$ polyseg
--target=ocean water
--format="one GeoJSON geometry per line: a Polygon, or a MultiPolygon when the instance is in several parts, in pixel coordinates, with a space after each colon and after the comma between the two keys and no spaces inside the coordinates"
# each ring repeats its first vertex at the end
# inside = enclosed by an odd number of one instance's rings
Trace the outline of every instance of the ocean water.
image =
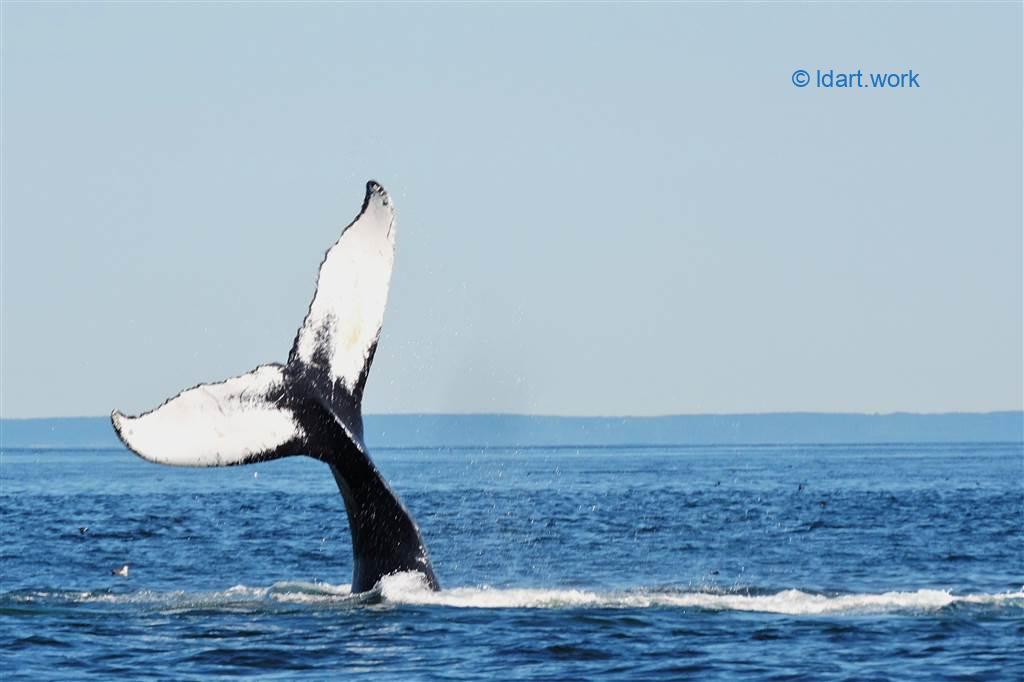
{"type": "Polygon", "coordinates": [[[381,679],[541,679],[695,677],[706,679],[1024,679],[1024,452],[1020,443],[871,445],[377,450],[374,458],[420,524],[444,592],[426,592],[414,575],[393,576],[368,595],[349,595],[350,546],[343,504],[326,466],[302,457],[231,469],[173,469],[143,462],[124,450],[7,450],[0,453],[0,670],[4,679],[109,679],[117,676],[177,679],[239,676],[321,679],[344,675],[381,679]],[[129,564],[128,577],[110,575],[121,564],[129,564]]]}

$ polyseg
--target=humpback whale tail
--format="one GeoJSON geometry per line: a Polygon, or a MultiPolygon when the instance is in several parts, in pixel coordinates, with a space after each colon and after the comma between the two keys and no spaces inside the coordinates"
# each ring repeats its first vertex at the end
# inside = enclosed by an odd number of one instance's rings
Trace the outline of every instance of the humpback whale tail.
{"type": "Polygon", "coordinates": [[[353,593],[369,590],[385,575],[405,571],[420,571],[433,589],[440,589],[416,523],[375,467],[363,440],[361,399],[382,326],[394,256],[395,212],[390,196],[377,182],[369,181],[361,212],[326,253],[319,271],[316,291],[285,365],[265,364],[246,374],[215,383],[197,385],[174,396],[155,409],[132,418],[114,410],[111,417],[115,431],[124,444],[143,459],[167,465],[198,467],[239,465],[298,455],[308,455],[328,464],[341,492],[349,519],[354,556],[353,593]]]}

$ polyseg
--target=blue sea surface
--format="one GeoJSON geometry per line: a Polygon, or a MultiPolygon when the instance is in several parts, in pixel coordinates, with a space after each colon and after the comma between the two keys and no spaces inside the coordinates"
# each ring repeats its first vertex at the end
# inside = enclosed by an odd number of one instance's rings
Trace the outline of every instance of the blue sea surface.
{"type": "Polygon", "coordinates": [[[350,596],[351,551],[344,506],[326,466],[303,457],[228,469],[177,469],[146,463],[124,450],[8,449],[0,453],[0,667],[4,679],[204,678],[238,676],[321,679],[344,675],[381,679],[739,678],[776,679],[1024,679],[1024,450],[1020,443],[952,444],[381,449],[373,452],[379,466],[421,526],[444,592],[428,593],[413,575],[392,576],[370,595],[350,596]],[[127,578],[110,574],[123,563],[130,565],[127,578]]]}

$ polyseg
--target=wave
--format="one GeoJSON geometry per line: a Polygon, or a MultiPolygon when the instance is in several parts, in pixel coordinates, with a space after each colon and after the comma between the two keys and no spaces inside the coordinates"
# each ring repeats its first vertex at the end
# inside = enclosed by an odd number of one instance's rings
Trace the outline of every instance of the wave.
{"type": "Polygon", "coordinates": [[[268,604],[354,607],[384,605],[428,606],[467,609],[625,609],[676,608],[712,611],[751,612],[786,615],[845,615],[904,613],[928,613],[961,606],[983,606],[991,608],[1024,608],[1024,587],[1015,592],[957,595],[945,590],[929,589],[875,593],[823,594],[791,589],[757,594],[753,590],[731,591],[702,591],[639,589],[606,592],[582,589],[463,587],[431,592],[418,573],[406,573],[386,577],[370,592],[353,595],[349,586],[293,581],[279,582],[267,587],[235,586],[223,591],[205,592],[157,592],[148,590],[130,593],[26,590],[0,594],[0,612],[12,612],[28,608],[59,603],[124,604],[148,607],[170,612],[204,610],[224,611],[265,609],[268,604]]]}

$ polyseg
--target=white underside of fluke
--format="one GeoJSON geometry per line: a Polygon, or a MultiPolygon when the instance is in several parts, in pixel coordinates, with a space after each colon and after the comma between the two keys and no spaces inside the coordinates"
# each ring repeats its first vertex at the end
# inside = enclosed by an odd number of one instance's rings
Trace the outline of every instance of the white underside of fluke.
{"type": "Polygon", "coordinates": [[[153,410],[137,417],[129,417],[114,411],[112,418],[118,434],[128,447],[145,459],[162,464],[182,466],[226,466],[243,463],[254,458],[268,458],[285,454],[278,451],[284,446],[301,441],[303,435],[291,409],[279,407],[272,396],[279,395],[283,382],[282,368],[277,365],[265,365],[247,374],[218,383],[200,385],[185,391],[153,410]]]}
{"type": "Polygon", "coordinates": [[[320,269],[314,298],[296,340],[295,354],[304,365],[312,365],[326,361],[330,378],[343,384],[346,389],[353,391],[367,362],[369,353],[381,330],[394,259],[395,217],[392,202],[386,193],[382,191],[370,193],[366,208],[328,251],[320,269]]]}

